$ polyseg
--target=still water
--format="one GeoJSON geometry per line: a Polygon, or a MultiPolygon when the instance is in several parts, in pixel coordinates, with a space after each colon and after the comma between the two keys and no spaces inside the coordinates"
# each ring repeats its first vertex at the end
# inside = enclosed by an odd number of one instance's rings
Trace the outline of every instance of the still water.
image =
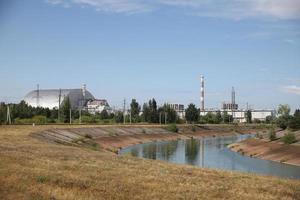
{"type": "Polygon", "coordinates": [[[175,163],[186,164],[209,168],[213,168],[245,172],[269,175],[287,178],[300,179],[300,167],[264,160],[257,159],[241,155],[228,149],[226,145],[252,137],[249,133],[245,135],[241,135],[218,137],[213,138],[195,139],[171,141],[166,141],[154,142],[143,144],[134,145],[123,149],[118,153],[123,154],[130,154],[134,156],[157,160],[163,160],[175,163]]]}

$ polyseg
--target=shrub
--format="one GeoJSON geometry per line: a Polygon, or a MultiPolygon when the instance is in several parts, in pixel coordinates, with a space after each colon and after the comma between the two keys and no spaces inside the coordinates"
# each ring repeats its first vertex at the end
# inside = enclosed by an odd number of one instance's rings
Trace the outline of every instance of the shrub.
{"type": "Polygon", "coordinates": [[[44,116],[36,115],[38,116],[35,116],[31,118],[22,119],[18,118],[15,119],[15,123],[18,124],[33,124],[31,123],[40,124],[45,124],[47,122],[47,118],[44,116]]]}
{"type": "Polygon", "coordinates": [[[36,177],[37,182],[43,183],[49,181],[49,177],[41,175],[36,177]]]}
{"type": "Polygon", "coordinates": [[[294,133],[290,132],[288,132],[288,133],[284,135],[282,139],[285,144],[291,144],[297,142],[296,138],[294,133]]]}
{"type": "Polygon", "coordinates": [[[269,138],[272,142],[273,141],[277,139],[276,133],[274,129],[271,129],[269,132],[269,138]]]}
{"type": "Polygon", "coordinates": [[[169,126],[168,124],[167,130],[171,131],[172,132],[178,132],[178,128],[177,128],[176,124],[170,124],[169,126]]]}
{"type": "Polygon", "coordinates": [[[82,116],[81,118],[81,122],[84,123],[96,123],[97,121],[95,117],[93,116],[82,116]]]}
{"type": "Polygon", "coordinates": [[[288,121],[289,121],[288,117],[284,116],[280,116],[276,121],[277,126],[281,128],[282,129],[286,129],[288,126],[288,121]]]}

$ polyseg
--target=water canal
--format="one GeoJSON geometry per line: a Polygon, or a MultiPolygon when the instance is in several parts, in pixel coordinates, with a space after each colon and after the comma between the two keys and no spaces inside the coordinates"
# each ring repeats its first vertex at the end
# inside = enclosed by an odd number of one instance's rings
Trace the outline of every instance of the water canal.
{"type": "Polygon", "coordinates": [[[300,167],[290,165],[271,161],[253,158],[241,155],[228,149],[226,145],[237,142],[254,136],[246,133],[246,135],[239,135],[219,137],[199,139],[195,139],[171,141],[160,141],[134,145],[123,149],[118,153],[123,154],[130,154],[133,156],[157,160],[163,160],[174,163],[187,164],[202,167],[237,171],[276,176],[286,178],[300,179],[300,167]]]}

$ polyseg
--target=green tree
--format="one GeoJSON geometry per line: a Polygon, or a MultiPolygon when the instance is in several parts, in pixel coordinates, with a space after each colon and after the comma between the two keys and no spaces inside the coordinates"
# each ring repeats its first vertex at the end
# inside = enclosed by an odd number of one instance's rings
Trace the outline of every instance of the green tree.
{"type": "Polygon", "coordinates": [[[148,105],[149,104],[144,103],[143,106],[142,114],[142,118],[144,122],[150,122],[150,109],[148,105]]]}
{"type": "Polygon", "coordinates": [[[289,116],[291,110],[289,105],[285,104],[285,105],[280,104],[278,107],[277,113],[282,116],[289,116]]]}
{"type": "Polygon", "coordinates": [[[140,105],[139,104],[136,100],[137,99],[132,99],[130,106],[131,107],[130,111],[131,113],[132,121],[136,123],[137,122],[139,122],[140,116],[139,116],[141,109],[140,105]]]}
{"type": "Polygon", "coordinates": [[[166,118],[166,122],[169,123],[176,123],[177,119],[177,114],[175,110],[170,107],[170,105],[166,104],[164,106],[158,109],[158,114],[161,114],[161,120],[163,124],[165,120],[165,116],[166,118]]]}
{"type": "Polygon", "coordinates": [[[287,128],[289,123],[289,118],[291,117],[287,116],[279,116],[276,121],[277,126],[281,128],[281,129],[285,129],[287,128]]]}
{"type": "Polygon", "coordinates": [[[266,119],[266,123],[269,124],[273,124],[276,120],[276,118],[275,117],[270,115],[271,116],[267,116],[266,119]]]}
{"type": "Polygon", "coordinates": [[[153,99],[149,101],[150,117],[150,122],[153,123],[157,123],[159,119],[158,113],[157,110],[157,103],[155,99],[153,97],[153,99]]]}
{"type": "Polygon", "coordinates": [[[220,124],[218,123],[222,123],[223,119],[222,120],[222,116],[220,111],[217,111],[216,115],[215,119],[216,117],[215,123],[220,124]]]}
{"type": "Polygon", "coordinates": [[[69,123],[70,121],[70,113],[71,105],[69,97],[68,96],[64,98],[61,109],[61,118],[62,118],[64,123],[69,123]]]}
{"type": "Polygon", "coordinates": [[[185,117],[188,123],[194,123],[198,122],[200,114],[199,116],[199,112],[195,105],[191,103],[192,104],[189,104],[187,109],[185,111],[185,117]]]}
{"type": "Polygon", "coordinates": [[[124,119],[123,112],[119,111],[117,113],[116,111],[114,118],[115,116],[115,122],[118,123],[123,123],[124,119]]]}
{"type": "Polygon", "coordinates": [[[229,123],[233,121],[232,115],[229,115],[227,111],[224,112],[222,118],[223,116],[223,122],[225,123],[229,123]]]}
{"type": "Polygon", "coordinates": [[[7,106],[5,103],[0,103],[0,124],[4,124],[6,121],[6,114],[7,110],[6,112],[7,106]]]}
{"type": "Polygon", "coordinates": [[[246,122],[248,123],[252,123],[252,112],[249,110],[247,110],[246,115],[246,122]]]}
{"type": "Polygon", "coordinates": [[[103,109],[105,110],[101,111],[100,116],[101,119],[108,119],[109,118],[109,114],[108,114],[107,110],[103,109]]]}
{"type": "Polygon", "coordinates": [[[290,113],[290,109],[289,105],[284,105],[280,104],[278,107],[277,113],[280,115],[277,119],[276,122],[277,126],[283,129],[286,129],[287,128],[289,124],[289,119],[290,121],[291,117],[289,114],[290,113]]]}
{"type": "Polygon", "coordinates": [[[290,129],[296,130],[300,130],[300,109],[296,109],[294,114],[293,117],[290,118],[288,125],[290,129]]]}
{"type": "Polygon", "coordinates": [[[142,117],[145,122],[152,123],[158,123],[159,119],[158,109],[157,108],[157,104],[154,98],[149,100],[148,104],[145,103],[143,106],[143,112],[142,117]]]}

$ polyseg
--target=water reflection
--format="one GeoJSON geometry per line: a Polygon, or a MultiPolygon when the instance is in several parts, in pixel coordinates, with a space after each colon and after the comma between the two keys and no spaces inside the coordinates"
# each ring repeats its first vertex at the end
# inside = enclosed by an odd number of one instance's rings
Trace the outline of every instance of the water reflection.
{"type": "Polygon", "coordinates": [[[253,136],[250,135],[237,135],[235,136],[220,137],[212,138],[198,139],[182,140],[163,142],[155,142],[135,145],[124,149],[120,151],[120,154],[130,154],[137,157],[142,157],[151,159],[164,160],[171,162],[177,163],[194,165],[203,167],[224,169],[227,170],[235,170],[247,172],[271,175],[300,179],[300,167],[293,166],[266,160],[261,160],[243,156],[228,149],[227,145],[253,136]]]}
{"type": "Polygon", "coordinates": [[[195,165],[198,163],[198,156],[200,145],[200,140],[197,140],[192,138],[192,139],[186,141],[185,150],[185,157],[186,163],[190,164],[195,165]]]}

